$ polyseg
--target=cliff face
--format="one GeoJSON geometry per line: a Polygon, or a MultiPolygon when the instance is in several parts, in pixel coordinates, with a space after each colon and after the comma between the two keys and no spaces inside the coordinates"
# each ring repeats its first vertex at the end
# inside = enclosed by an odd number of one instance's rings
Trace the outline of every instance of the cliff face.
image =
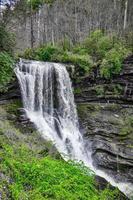
{"type": "Polygon", "coordinates": [[[94,70],[91,74],[91,75],[81,78],[77,79],[75,86],[75,97],[77,102],[90,102],[119,103],[123,103],[132,104],[133,102],[133,55],[125,59],[123,63],[122,72],[118,75],[114,76],[111,80],[108,80],[101,78],[98,68],[94,69],[94,70]]]}
{"type": "MultiPolygon", "coordinates": [[[[107,81],[99,77],[98,72],[99,71],[95,72],[90,76],[77,81],[75,92],[75,99],[77,102],[77,106],[79,114],[81,127],[84,131],[84,135],[87,141],[87,145],[91,142],[92,155],[95,166],[99,169],[103,170],[119,181],[133,183],[133,104],[132,106],[133,100],[133,56],[131,56],[125,60],[123,64],[123,70],[121,75],[114,77],[111,81],[107,81]]],[[[130,189],[132,190],[132,186],[130,189]]]]}
{"type": "Polygon", "coordinates": [[[103,29],[108,32],[116,32],[121,35],[123,33],[132,31],[133,27],[133,1],[131,0],[77,0],[56,0],[51,4],[45,4],[38,10],[31,13],[23,4],[21,0],[21,3],[17,5],[16,9],[12,12],[12,16],[9,17],[8,26],[10,30],[15,33],[16,37],[16,50],[20,51],[28,47],[32,47],[46,42],[50,42],[54,43],[63,39],[68,38],[72,42],[81,41],[92,31],[96,29],[103,29]]]}

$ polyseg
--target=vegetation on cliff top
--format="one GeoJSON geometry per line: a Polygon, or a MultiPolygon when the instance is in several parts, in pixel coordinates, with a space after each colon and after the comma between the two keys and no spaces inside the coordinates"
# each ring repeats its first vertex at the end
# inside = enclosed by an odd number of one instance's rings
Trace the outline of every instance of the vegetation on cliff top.
{"type": "Polygon", "coordinates": [[[44,61],[68,63],[74,64],[76,67],[75,71],[75,75],[78,76],[88,74],[95,68],[93,67],[99,67],[101,77],[103,77],[107,79],[111,79],[113,75],[118,74],[121,72],[122,68],[122,63],[124,59],[127,56],[131,53],[130,47],[125,44],[127,44],[125,40],[119,38],[115,35],[108,35],[104,34],[101,30],[97,30],[97,31],[92,32],[85,41],[81,44],[71,45],[68,40],[64,40],[64,41],[55,45],[50,44],[44,45],[38,48],[30,49],[26,49],[23,55],[19,55],[22,57],[29,59],[39,60],[44,61]]]}
{"type": "MultiPolygon", "coordinates": [[[[54,45],[50,44],[46,44],[38,48],[26,49],[24,53],[18,56],[19,57],[36,60],[55,62],[69,63],[75,65],[75,75],[74,73],[75,79],[81,76],[90,74],[95,68],[99,69],[101,77],[108,79],[111,79],[115,74],[119,74],[122,69],[122,63],[125,57],[129,55],[131,51],[130,45],[127,46],[127,42],[123,39],[118,38],[116,35],[109,35],[105,34],[100,30],[96,30],[89,35],[81,44],[71,45],[68,39],[61,41],[57,44],[54,45]]],[[[13,67],[13,58],[12,58],[13,52],[14,40],[14,36],[7,31],[4,26],[0,25],[0,49],[2,53],[0,53],[0,66],[1,64],[0,73],[0,92],[4,91],[5,86],[12,80],[13,70],[12,65],[13,67]]],[[[16,56],[14,56],[14,59],[16,59],[16,56]]]]}

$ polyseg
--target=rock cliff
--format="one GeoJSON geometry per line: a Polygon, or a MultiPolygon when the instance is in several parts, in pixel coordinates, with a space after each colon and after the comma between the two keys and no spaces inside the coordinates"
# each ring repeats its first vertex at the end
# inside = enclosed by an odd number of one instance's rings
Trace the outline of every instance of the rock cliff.
{"type": "Polygon", "coordinates": [[[112,80],[108,81],[100,78],[99,75],[98,70],[88,77],[79,80],[75,87],[75,99],[76,101],[80,119],[81,127],[84,131],[85,138],[91,142],[92,155],[94,162],[98,169],[101,169],[112,175],[114,177],[119,181],[133,183],[133,103],[133,56],[130,56],[124,61],[123,66],[123,70],[119,76],[115,76],[112,80]]]}

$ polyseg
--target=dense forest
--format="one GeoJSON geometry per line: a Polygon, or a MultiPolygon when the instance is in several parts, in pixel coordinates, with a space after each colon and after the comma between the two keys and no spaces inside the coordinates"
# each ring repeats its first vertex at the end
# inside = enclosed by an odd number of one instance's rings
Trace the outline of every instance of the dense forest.
{"type": "Polygon", "coordinates": [[[1,10],[0,11],[0,199],[5,200],[43,200],[47,199],[52,200],[124,200],[133,198],[133,94],[133,4],[132,0],[113,1],[105,0],[88,0],[73,0],[69,1],[65,0],[12,0],[6,1],[2,0],[0,3],[1,10]],[[52,134],[51,139],[47,139],[45,131],[52,134]],[[87,151],[88,160],[87,165],[84,158],[87,151]]]}

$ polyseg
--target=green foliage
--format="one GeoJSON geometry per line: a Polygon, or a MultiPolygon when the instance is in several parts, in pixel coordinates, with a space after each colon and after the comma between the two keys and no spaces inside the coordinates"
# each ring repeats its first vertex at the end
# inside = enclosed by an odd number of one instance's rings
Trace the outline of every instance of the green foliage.
{"type": "Polygon", "coordinates": [[[74,64],[76,67],[76,74],[78,74],[82,75],[87,73],[92,70],[93,64],[93,62],[90,56],[87,54],[82,55],[73,53],[72,51],[65,51],[62,49],[66,48],[64,49],[68,48],[66,46],[60,47],[59,45],[55,46],[48,44],[48,45],[40,47],[41,48],[33,49],[26,49],[26,50],[22,56],[22,57],[32,59],[44,61],[56,62],[69,63],[74,64]]]}
{"type": "Polygon", "coordinates": [[[59,62],[67,63],[71,63],[75,65],[76,67],[76,74],[84,75],[85,74],[89,72],[89,70],[90,72],[93,66],[93,62],[90,56],[88,55],[84,55],[74,54],[70,52],[65,52],[64,54],[60,56],[59,60],[61,61],[59,62]]]}
{"type": "Polygon", "coordinates": [[[97,96],[104,96],[105,94],[105,89],[103,85],[99,85],[95,87],[96,92],[97,96]]]}
{"type": "MultiPolygon", "coordinates": [[[[26,131],[22,132],[19,124],[14,124],[11,118],[7,120],[8,114],[12,113],[16,115],[13,110],[19,107],[19,102],[14,101],[6,105],[0,106],[1,119],[0,122],[0,170],[1,174],[0,185],[0,192],[2,196],[2,199],[15,200],[47,200],[67,200],[65,199],[74,200],[108,200],[106,199],[112,200],[119,199],[119,195],[117,189],[112,191],[108,189],[108,188],[102,191],[99,191],[96,186],[94,179],[94,173],[87,168],[81,163],[76,163],[71,161],[67,162],[60,158],[55,158],[52,153],[51,156],[47,156],[48,154],[45,149],[47,143],[39,136],[37,132],[33,133],[28,131],[26,126],[26,131]]],[[[50,144],[49,142],[49,148],[50,148],[50,144]]],[[[49,153],[51,150],[49,149],[49,153]]]]}
{"type": "Polygon", "coordinates": [[[99,39],[100,38],[104,35],[103,34],[100,30],[96,30],[98,31],[93,32],[88,36],[84,42],[84,46],[86,50],[87,48],[88,53],[92,55],[95,55],[97,47],[97,43],[99,39]]]}
{"type": "Polygon", "coordinates": [[[36,55],[33,49],[29,48],[28,48],[24,51],[23,55],[19,54],[21,55],[18,55],[18,59],[20,57],[24,57],[26,59],[34,59],[36,55]]]}
{"type": "Polygon", "coordinates": [[[74,90],[74,94],[81,94],[82,91],[81,88],[75,88],[74,90]]]}
{"type": "Polygon", "coordinates": [[[29,7],[30,5],[32,9],[35,10],[37,9],[42,5],[43,1],[41,0],[30,0],[28,1],[29,7]]]}
{"type": "Polygon", "coordinates": [[[60,49],[57,47],[51,45],[48,45],[44,46],[40,48],[35,51],[36,53],[36,57],[34,57],[38,60],[47,61],[55,61],[57,56],[61,54],[61,49],[60,49]]]}
{"type": "Polygon", "coordinates": [[[43,61],[58,62],[74,64],[75,66],[75,75],[76,77],[81,76],[88,74],[90,74],[94,68],[98,66],[100,69],[100,75],[105,78],[107,79],[111,79],[113,75],[118,74],[121,72],[122,68],[122,63],[125,57],[130,54],[130,48],[128,48],[124,40],[120,38],[119,38],[115,35],[104,34],[101,30],[97,30],[93,32],[90,35],[83,43],[73,46],[68,39],[69,38],[64,38],[64,39],[54,46],[50,44],[48,44],[39,48],[31,49],[27,49],[22,56],[22,57],[32,59],[41,60],[43,61]]]}
{"type": "Polygon", "coordinates": [[[94,60],[96,61],[99,66],[100,63],[100,72],[101,76],[107,79],[113,78],[112,77],[113,75],[118,74],[121,72],[122,68],[122,63],[125,57],[130,54],[130,48],[128,44],[128,48],[125,41],[115,35],[105,35],[102,31],[98,30],[93,32],[92,32],[88,38],[84,41],[84,46],[85,52],[87,49],[89,55],[93,56],[94,60]]]}
{"type": "Polygon", "coordinates": [[[5,25],[0,24],[0,51],[4,51],[10,54],[14,53],[13,52],[13,48],[15,44],[14,40],[15,41],[14,35],[8,32],[4,26],[5,25]]]}
{"type": "Polygon", "coordinates": [[[13,71],[12,67],[14,62],[12,57],[13,53],[13,49],[15,44],[14,40],[15,41],[14,35],[8,32],[5,27],[4,24],[1,23],[0,26],[0,92],[4,92],[8,90],[7,85],[12,79],[13,71]]]}
{"type": "Polygon", "coordinates": [[[117,84],[113,84],[109,85],[108,84],[106,85],[98,85],[94,87],[95,91],[96,91],[96,95],[98,96],[102,96],[111,95],[118,96],[122,94],[123,88],[121,85],[117,84]]]}
{"type": "Polygon", "coordinates": [[[59,200],[66,199],[74,200],[76,199],[87,200],[91,199],[92,200],[102,200],[108,198],[112,200],[118,196],[117,190],[111,191],[108,189],[100,192],[95,188],[94,175],[86,168],[80,164],[76,164],[71,162],[66,162],[62,160],[57,160],[50,157],[40,158],[35,157],[26,147],[21,145],[16,151],[13,147],[6,145],[2,145],[2,163],[0,164],[0,168],[4,170],[1,171],[6,174],[10,174],[13,181],[11,185],[8,185],[10,193],[10,198],[15,200],[20,199],[38,200],[41,199],[43,200],[48,199],[55,199],[59,200]]]}
{"type": "Polygon", "coordinates": [[[2,53],[1,51],[0,56],[0,91],[2,91],[6,90],[6,86],[8,82],[9,83],[12,79],[13,71],[13,67],[12,69],[14,62],[11,56],[10,56],[6,53],[2,53]]]}
{"type": "Polygon", "coordinates": [[[124,123],[120,130],[120,131],[119,135],[122,136],[126,136],[127,138],[127,136],[131,137],[132,140],[133,138],[132,134],[133,126],[133,117],[131,116],[130,118],[129,116],[125,118],[127,119],[124,120],[124,123]]]}
{"type": "Polygon", "coordinates": [[[44,3],[52,5],[51,4],[56,0],[27,0],[29,6],[34,10],[38,9],[38,8],[44,4],[44,3]]]}
{"type": "Polygon", "coordinates": [[[99,59],[101,59],[105,56],[106,52],[110,50],[113,46],[112,38],[109,36],[104,36],[102,37],[101,37],[97,43],[97,52],[96,52],[99,59]]]}
{"type": "Polygon", "coordinates": [[[122,63],[124,59],[129,53],[129,52],[124,46],[120,45],[116,45],[115,47],[106,53],[104,59],[103,59],[101,64],[100,67],[100,73],[102,77],[109,79],[115,74],[119,74],[121,72],[122,68],[122,63]]]}

